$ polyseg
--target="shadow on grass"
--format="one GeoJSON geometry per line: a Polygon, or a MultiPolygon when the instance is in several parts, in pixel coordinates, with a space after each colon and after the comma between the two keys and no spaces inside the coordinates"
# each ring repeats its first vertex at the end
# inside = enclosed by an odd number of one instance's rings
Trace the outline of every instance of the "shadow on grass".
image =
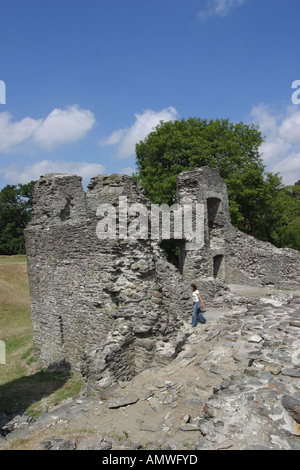
{"type": "Polygon", "coordinates": [[[54,364],[49,367],[38,372],[30,376],[25,376],[0,386],[0,412],[3,412],[9,415],[11,414],[28,412],[32,406],[44,398],[48,397],[56,392],[64,386],[69,381],[72,376],[71,368],[69,363],[63,362],[64,363],[54,364]]]}

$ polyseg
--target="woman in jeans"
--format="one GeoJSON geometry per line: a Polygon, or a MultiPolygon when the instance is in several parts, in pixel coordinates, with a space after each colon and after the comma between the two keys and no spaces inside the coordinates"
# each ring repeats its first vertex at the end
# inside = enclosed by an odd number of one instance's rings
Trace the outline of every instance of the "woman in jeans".
{"type": "Polygon", "coordinates": [[[205,306],[198,290],[196,285],[192,283],[191,288],[192,289],[193,305],[192,325],[194,328],[197,324],[198,317],[201,323],[206,323],[206,319],[203,316],[200,311],[200,301],[204,309],[206,307],[205,306]]]}

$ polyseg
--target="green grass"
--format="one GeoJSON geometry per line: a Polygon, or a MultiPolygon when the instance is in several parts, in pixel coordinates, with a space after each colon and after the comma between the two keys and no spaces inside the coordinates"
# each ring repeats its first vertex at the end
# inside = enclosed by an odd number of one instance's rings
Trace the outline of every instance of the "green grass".
{"type": "Polygon", "coordinates": [[[27,396],[27,402],[23,408],[24,410],[26,407],[26,414],[36,419],[40,416],[43,411],[47,410],[51,407],[55,406],[67,399],[78,395],[82,386],[82,379],[77,376],[75,376],[71,373],[57,373],[42,370],[33,376],[22,380],[23,390],[28,386],[29,390],[32,386],[35,390],[35,398],[33,402],[32,398],[33,398],[31,391],[27,396]]]}
{"type": "MultiPolygon", "coordinates": [[[[21,260],[25,257],[17,256],[10,257],[4,256],[0,256],[0,340],[4,341],[6,348],[6,365],[0,365],[0,394],[2,385],[12,382],[26,374],[26,365],[22,357],[26,351],[33,348],[33,341],[28,281],[27,272],[27,266],[25,262],[21,260]]],[[[2,407],[2,400],[0,400],[0,407],[2,407]]]]}
{"type": "Polygon", "coordinates": [[[7,263],[16,263],[20,262],[22,263],[26,263],[27,261],[26,255],[11,255],[13,256],[0,255],[0,264],[7,263]]]}
{"type": "Polygon", "coordinates": [[[19,256],[0,256],[0,340],[4,341],[6,349],[6,364],[0,366],[0,411],[8,413],[18,410],[23,410],[33,417],[37,417],[44,409],[58,404],[63,400],[77,395],[82,385],[82,379],[69,373],[65,374],[45,371],[33,355],[33,336],[31,319],[30,304],[26,257],[21,255],[19,256]]]}

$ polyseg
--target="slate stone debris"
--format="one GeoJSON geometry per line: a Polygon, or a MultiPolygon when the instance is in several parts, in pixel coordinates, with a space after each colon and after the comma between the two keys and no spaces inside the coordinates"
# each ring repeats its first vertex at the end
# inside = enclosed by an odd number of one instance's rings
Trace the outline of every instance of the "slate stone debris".
{"type": "Polygon", "coordinates": [[[298,423],[300,423],[300,400],[290,396],[285,395],[282,399],[282,404],[288,411],[297,422],[298,423]]]}
{"type": "Polygon", "coordinates": [[[135,396],[128,396],[126,397],[120,397],[116,399],[113,399],[108,402],[108,406],[110,409],[114,409],[130,405],[135,404],[139,399],[139,397],[135,396]]]}

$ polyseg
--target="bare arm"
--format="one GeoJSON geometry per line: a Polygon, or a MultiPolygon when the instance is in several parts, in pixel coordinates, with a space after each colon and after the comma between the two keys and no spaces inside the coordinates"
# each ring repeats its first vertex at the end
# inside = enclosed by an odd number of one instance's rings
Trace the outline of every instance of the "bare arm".
{"type": "Polygon", "coordinates": [[[199,293],[197,294],[199,298],[199,300],[200,300],[203,307],[204,309],[205,307],[204,303],[199,293]]]}

